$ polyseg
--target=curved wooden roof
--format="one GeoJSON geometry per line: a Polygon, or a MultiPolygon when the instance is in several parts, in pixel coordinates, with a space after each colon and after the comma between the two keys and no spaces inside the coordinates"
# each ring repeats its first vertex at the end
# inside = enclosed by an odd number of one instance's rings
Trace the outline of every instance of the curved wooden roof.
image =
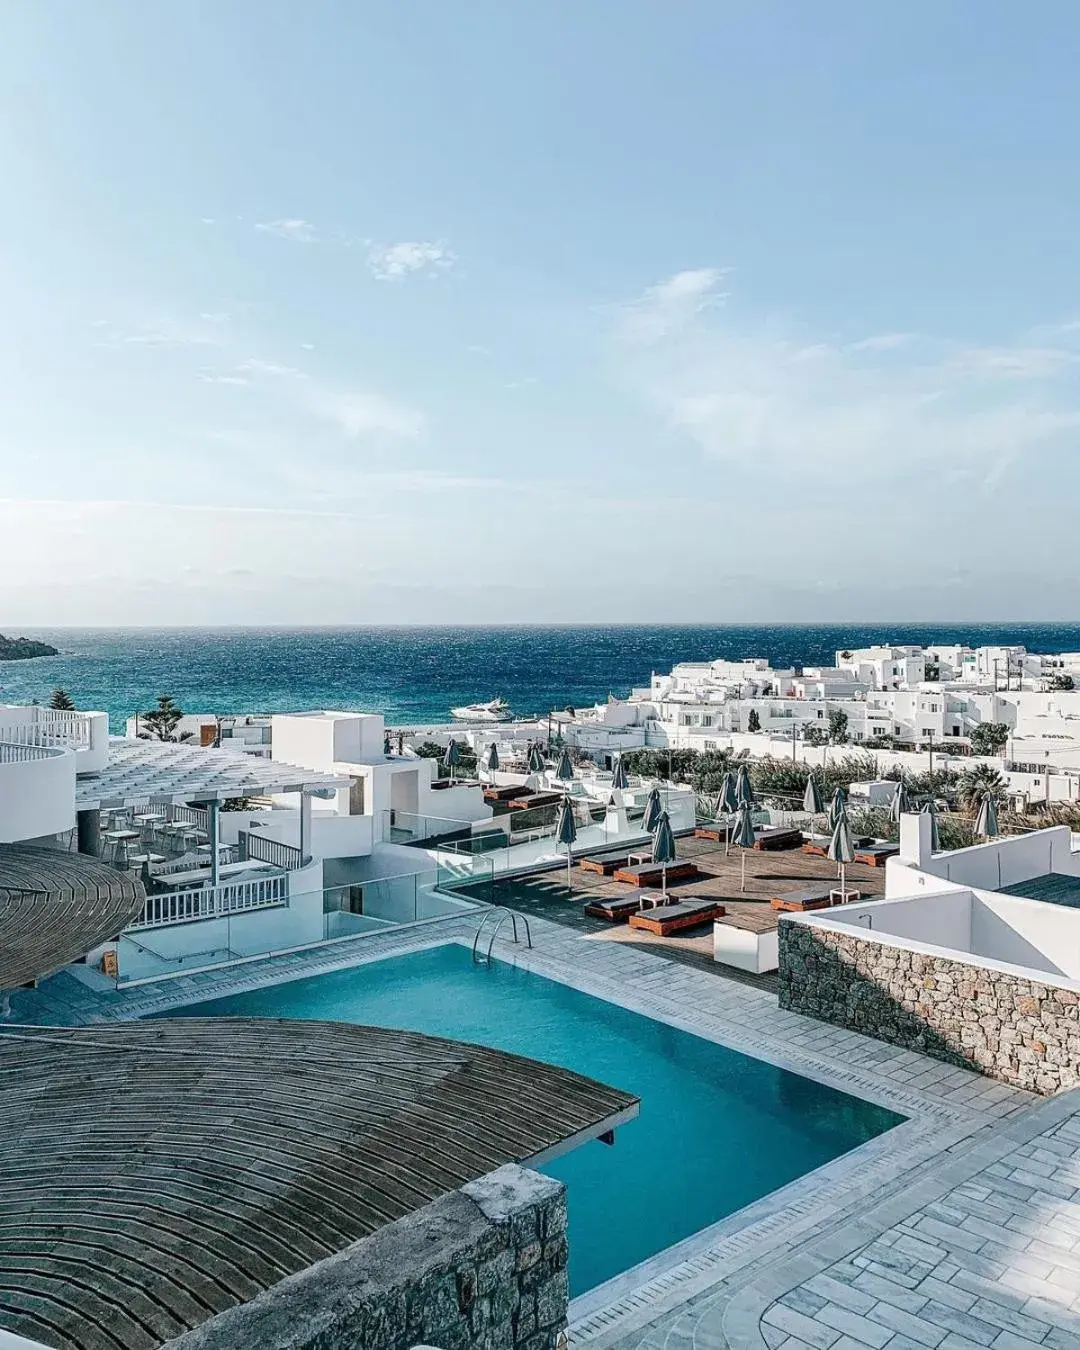
{"type": "Polygon", "coordinates": [[[636,1113],[636,1098],[565,1070],[490,1049],[400,1031],[318,1022],[229,1019],[181,1019],[62,1030],[0,1027],[0,1327],[64,1350],[148,1350],[509,1160],[524,1162],[605,1130],[636,1113]]]}
{"type": "Polygon", "coordinates": [[[25,985],[86,955],[92,948],[115,937],[143,908],[146,894],[140,882],[93,857],[54,849],[9,846],[0,848],[0,991],[25,985]]]}

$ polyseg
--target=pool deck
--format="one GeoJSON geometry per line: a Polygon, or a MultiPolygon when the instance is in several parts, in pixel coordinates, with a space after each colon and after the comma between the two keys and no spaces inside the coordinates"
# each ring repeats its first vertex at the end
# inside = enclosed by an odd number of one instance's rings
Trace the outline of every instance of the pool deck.
{"type": "MultiPolygon", "coordinates": [[[[905,1114],[906,1122],[573,1301],[570,1344],[600,1350],[834,1350],[991,1347],[995,1350],[1080,1347],[1080,1091],[1044,1100],[930,1058],[785,1011],[761,982],[688,955],[687,938],[629,941],[616,930],[543,915],[566,875],[553,872],[528,881],[545,891],[529,911],[534,949],[514,945],[505,926],[496,941],[496,956],[586,992],[905,1114]]],[[[350,940],[327,947],[97,996],[68,974],[14,997],[12,1012],[23,1021],[124,1019],[454,941],[471,945],[478,919],[459,919],[350,940]]],[[[733,903],[762,908],[763,891],[833,874],[830,865],[794,852],[747,856],[748,896],[733,903]]],[[[733,853],[730,864],[707,860],[715,885],[737,892],[739,859],[733,853]]],[[[571,881],[584,892],[613,884],[579,871],[571,881]]],[[[880,891],[882,875],[867,868],[866,889],[880,891]]],[[[714,1167],[738,1166],[738,1158],[717,1157],[714,1167]]],[[[698,882],[680,888],[707,894],[698,882]]]]}
{"type": "MultiPolygon", "coordinates": [[[[633,895],[633,888],[575,864],[571,869],[569,893],[565,868],[499,881],[476,891],[479,897],[564,926],[597,941],[621,943],[659,952],[669,959],[773,992],[779,987],[776,974],[752,975],[717,965],[713,959],[712,922],[665,937],[629,928],[627,923],[612,923],[584,914],[584,905],[592,900],[633,895]]],[[[741,851],[709,841],[683,837],[677,841],[678,857],[696,862],[702,875],[669,886],[672,898],[697,897],[718,900],[738,923],[759,932],[775,930],[779,915],[769,905],[770,898],[806,888],[808,883],[835,884],[838,869],[825,858],[806,856],[799,849],[770,852],[745,851],[746,889],[741,890],[741,851]]],[[[846,868],[846,883],[867,898],[884,893],[884,871],[859,864],[846,868]]]]}

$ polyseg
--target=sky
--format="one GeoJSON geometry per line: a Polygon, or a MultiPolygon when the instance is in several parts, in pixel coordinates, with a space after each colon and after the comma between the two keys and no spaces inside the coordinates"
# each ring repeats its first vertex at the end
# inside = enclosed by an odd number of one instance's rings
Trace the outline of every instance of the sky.
{"type": "Polygon", "coordinates": [[[785,0],[547,0],[531,7],[498,0],[187,0],[173,5],[131,0],[6,0],[0,58],[0,626],[123,624],[846,621],[1078,618],[1080,577],[1073,555],[1080,490],[1080,85],[1080,8],[1065,2],[785,0]]]}

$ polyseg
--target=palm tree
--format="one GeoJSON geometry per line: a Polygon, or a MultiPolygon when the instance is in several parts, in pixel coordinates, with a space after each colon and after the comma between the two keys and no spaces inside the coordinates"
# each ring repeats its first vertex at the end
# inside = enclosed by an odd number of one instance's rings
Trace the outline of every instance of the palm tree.
{"type": "Polygon", "coordinates": [[[969,811],[976,811],[985,796],[990,795],[996,803],[1005,800],[1007,785],[1001,773],[991,765],[979,764],[965,771],[961,776],[958,787],[958,803],[969,811]]]}
{"type": "Polygon", "coordinates": [[[52,692],[48,707],[53,710],[70,711],[75,711],[75,704],[67,692],[63,688],[58,686],[52,692]]]}

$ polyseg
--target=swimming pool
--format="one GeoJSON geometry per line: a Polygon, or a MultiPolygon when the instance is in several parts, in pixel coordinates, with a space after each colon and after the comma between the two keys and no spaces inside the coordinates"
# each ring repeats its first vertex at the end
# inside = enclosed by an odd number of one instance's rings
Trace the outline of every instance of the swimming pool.
{"type": "Polygon", "coordinates": [[[593,1141],[543,1168],[564,1182],[568,1189],[571,1293],[576,1296],[902,1121],[903,1116],[502,962],[475,966],[466,947],[450,944],[185,1008],[175,1015],[233,1015],[325,1019],[403,1028],[474,1042],[556,1063],[641,1096],[640,1117],[619,1129],[613,1148],[593,1141]]]}

